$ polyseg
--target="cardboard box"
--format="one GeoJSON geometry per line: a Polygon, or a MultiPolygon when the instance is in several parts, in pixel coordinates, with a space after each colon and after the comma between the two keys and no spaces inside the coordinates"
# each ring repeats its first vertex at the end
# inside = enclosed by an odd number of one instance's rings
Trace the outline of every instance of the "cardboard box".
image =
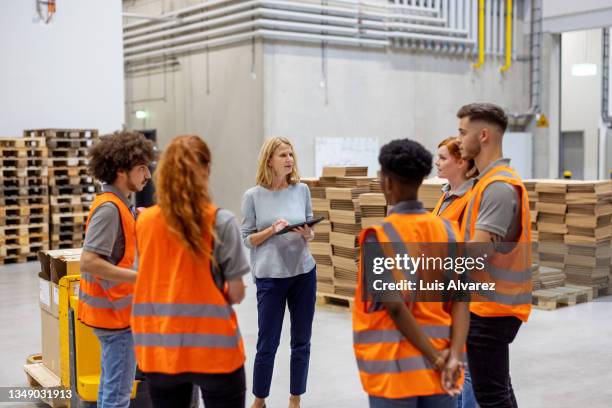
{"type": "Polygon", "coordinates": [[[39,304],[41,309],[51,314],[51,303],[52,305],[50,282],[40,277],[39,282],[39,304]]]}
{"type": "Polygon", "coordinates": [[[61,278],[67,275],[80,275],[80,254],[76,255],[68,255],[52,256],[50,260],[51,278],[52,283],[58,283],[61,278]]]}
{"type": "Polygon", "coordinates": [[[49,312],[54,316],[54,317],[59,318],[59,285],[55,283],[51,282],[50,281],[50,285],[51,303],[49,312]]]}
{"type": "Polygon", "coordinates": [[[60,340],[59,319],[48,312],[41,309],[41,330],[42,356],[43,362],[47,368],[59,377],[61,376],[60,363],[60,340]]]}
{"type": "Polygon", "coordinates": [[[41,266],[41,272],[40,276],[44,279],[51,280],[51,258],[61,256],[80,256],[82,249],[80,248],[73,249],[46,250],[40,250],[37,255],[41,266]]]}

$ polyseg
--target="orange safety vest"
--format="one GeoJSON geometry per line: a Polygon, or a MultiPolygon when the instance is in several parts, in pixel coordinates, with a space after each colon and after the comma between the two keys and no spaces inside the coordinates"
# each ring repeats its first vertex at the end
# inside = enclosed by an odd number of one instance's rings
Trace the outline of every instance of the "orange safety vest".
{"type": "MultiPolygon", "coordinates": [[[[354,350],[363,388],[368,395],[386,398],[407,398],[417,396],[425,396],[445,393],[441,384],[440,375],[418,349],[403,336],[385,309],[372,307],[371,302],[363,299],[363,258],[360,263],[353,310],[353,336],[354,350]]],[[[376,234],[377,242],[411,242],[415,243],[452,242],[460,235],[454,223],[432,214],[422,209],[418,209],[409,214],[390,214],[380,226],[374,226],[362,231],[359,240],[362,246],[367,234],[372,231],[376,234]]],[[[450,337],[452,321],[447,302],[407,302],[413,316],[417,320],[435,348],[442,351],[450,346],[450,337]]]]}
{"type": "MultiPolygon", "coordinates": [[[[138,276],[135,289],[131,323],[138,366],[145,372],[172,374],[189,372],[196,373],[227,373],[235,371],[243,365],[245,360],[244,347],[235,312],[215,283],[211,269],[210,256],[194,257],[169,228],[160,207],[156,205],[140,213],[136,227],[139,256],[138,276]]],[[[217,208],[210,204],[205,211],[204,224],[209,225],[214,223],[217,208]]],[[[206,236],[206,243],[212,248],[213,236],[206,236]]]]}
{"type": "Polygon", "coordinates": [[[489,258],[487,270],[480,272],[476,271],[471,274],[470,278],[476,282],[495,282],[496,288],[495,292],[487,292],[473,293],[470,311],[475,314],[484,317],[514,316],[526,323],[531,311],[531,294],[532,288],[531,269],[531,225],[528,196],[525,186],[516,171],[510,167],[501,165],[493,168],[484,174],[472,190],[471,199],[461,226],[461,232],[466,242],[474,236],[482,196],[487,186],[494,182],[504,182],[512,185],[520,190],[521,213],[521,234],[516,244],[504,243],[504,247],[512,245],[513,248],[506,253],[496,252],[489,258]]]}
{"type": "MultiPolygon", "coordinates": [[[[129,327],[130,314],[134,285],[130,283],[110,281],[82,272],[80,283],[79,295],[78,318],[85,324],[96,328],[111,329],[123,329],[129,327]]],[[[97,208],[104,203],[111,202],[117,207],[119,211],[125,244],[124,254],[117,266],[125,268],[132,268],[135,258],[136,245],[134,232],[136,222],[133,214],[120,197],[111,192],[106,192],[96,196],[90,209],[86,225],[87,227],[92,216],[97,208]]]]}
{"type": "Polygon", "coordinates": [[[443,193],[432,212],[433,214],[438,215],[452,221],[456,221],[460,224],[462,221],[467,205],[470,200],[471,194],[471,190],[460,197],[455,198],[448,206],[447,205],[441,213],[440,210],[445,198],[445,193],[443,193]]]}

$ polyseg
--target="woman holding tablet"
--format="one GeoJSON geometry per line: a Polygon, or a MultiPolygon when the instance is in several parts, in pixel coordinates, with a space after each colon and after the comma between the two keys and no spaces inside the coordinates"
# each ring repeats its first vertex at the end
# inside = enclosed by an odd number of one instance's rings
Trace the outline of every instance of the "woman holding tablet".
{"type": "Polygon", "coordinates": [[[289,408],[300,407],[300,395],[305,394],[310,354],[310,343],[316,295],[316,267],[314,259],[310,253],[307,242],[314,238],[314,231],[307,225],[297,227],[288,233],[278,234],[288,225],[311,221],[313,217],[309,188],[300,181],[294,149],[290,141],[284,138],[277,137],[266,140],[261,148],[255,186],[244,193],[242,204],[243,219],[241,229],[245,245],[251,250],[251,265],[257,289],[258,319],[259,329],[253,379],[254,408],[262,408],[269,394],[276,351],[279,344],[286,304],[290,312],[291,331],[290,391],[289,408]]]}

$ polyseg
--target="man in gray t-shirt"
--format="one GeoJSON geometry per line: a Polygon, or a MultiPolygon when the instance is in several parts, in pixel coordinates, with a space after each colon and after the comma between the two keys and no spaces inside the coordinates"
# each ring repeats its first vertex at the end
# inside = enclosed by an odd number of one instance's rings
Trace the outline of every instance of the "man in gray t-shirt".
{"type": "MultiPolygon", "coordinates": [[[[480,175],[475,179],[470,203],[464,219],[466,233],[465,240],[474,243],[518,243],[530,227],[529,216],[523,217],[524,185],[509,166],[510,160],[502,157],[502,139],[507,126],[507,116],[499,106],[485,103],[474,103],[462,107],[457,114],[459,121],[459,138],[461,155],[464,160],[474,159],[480,175]],[[489,184],[483,179],[497,176],[496,180],[489,184]],[[474,229],[470,227],[475,220],[474,229]],[[480,202],[475,201],[480,197],[480,202]]],[[[484,407],[513,408],[517,406],[510,378],[509,365],[509,345],[514,339],[523,321],[527,320],[531,302],[523,299],[522,294],[530,298],[530,293],[498,291],[500,285],[497,278],[490,278],[496,282],[497,291],[486,295],[487,302],[475,302],[470,305],[471,319],[467,342],[468,360],[461,403],[474,403],[474,394],[478,405],[484,407]]],[[[510,271],[520,271],[528,266],[526,260],[512,254],[512,258],[503,258],[512,263],[510,271]]],[[[503,279],[512,278],[527,287],[528,282],[523,274],[503,275],[503,279]]],[[[492,255],[500,247],[490,244],[492,255]]],[[[498,267],[496,274],[506,270],[498,267]]]]}
{"type": "Polygon", "coordinates": [[[132,334],[129,323],[132,286],[125,284],[135,282],[136,274],[134,267],[136,249],[134,231],[136,212],[130,201],[131,194],[142,190],[151,177],[148,167],[153,158],[153,144],[139,133],[118,132],[103,137],[91,147],[89,171],[95,178],[103,183],[102,193],[95,198],[88,220],[85,241],[81,257],[81,282],[79,296],[79,317],[83,323],[93,327],[101,346],[101,372],[97,404],[102,407],[128,407],[136,368],[132,334]]]}

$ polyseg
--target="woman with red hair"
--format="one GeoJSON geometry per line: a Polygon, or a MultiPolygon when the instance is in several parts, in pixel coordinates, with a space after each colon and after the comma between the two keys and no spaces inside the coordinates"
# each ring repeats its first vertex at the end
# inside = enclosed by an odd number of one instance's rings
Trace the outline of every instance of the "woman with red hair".
{"type": "Polygon", "coordinates": [[[233,214],[226,210],[219,209],[212,203],[208,187],[210,174],[211,154],[205,142],[199,136],[179,136],[172,141],[163,154],[155,175],[158,204],[143,211],[139,216],[136,226],[139,265],[132,311],[132,323],[136,357],[139,367],[146,375],[154,407],[190,407],[193,384],[200,387],[206,407],[243,408],[245,403],[244,347],[232,305],[242,301],[245,292],[242,276],[251,270],[243,246],[238,224],[233,214]]]}
{"type": "Polygon", "coordinates": [[[443,186],[443,193],[432,213],[460,223],[463,217],[464,212],[470,198],[470,192],[472,185],[472,179],[478,172],[472,159],[468,161],[461,158],[457,137],[449,137],[442,141],[438,146],[438,154],[435,163],[438,177],[447,179],[448,183],[443,186]]]}

